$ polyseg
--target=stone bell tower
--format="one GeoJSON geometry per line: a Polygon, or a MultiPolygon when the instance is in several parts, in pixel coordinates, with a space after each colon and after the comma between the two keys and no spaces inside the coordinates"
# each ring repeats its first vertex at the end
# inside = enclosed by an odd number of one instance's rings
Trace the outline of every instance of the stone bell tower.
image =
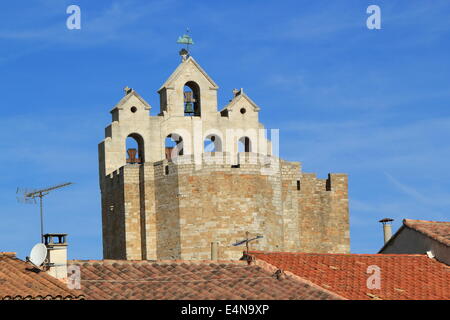
{"type": "Polygon", "coordinates": [[[263,237],[252,243],[251,250],[321,252],[349,252],[347,175],[343,174],[329,174],[327,179],[319,179],[313,174],[302,173],[300,162],[285,162],[272,152],[272,144],[277,141],[270,141],[264,127],[259,121],[260,108],[242,89],[233,91],[232,100],[218,111],[217,92],[219,87],[186,50],[182,51],[180,64],[159,89],[161,111],[155,116],[149,116],[151,106],[133,89],[125,88],[124,96],[111,110],[112,122],[105,130],[105,138],[99,145],[99,168],[102,205],[103,251],[104,259],[210,259],[213,245],[215,258],[224,259],[239,259],[244,248],[232,246],[238,240],[242,240],[246,233],[263,237]],[[126,138],[135,139],[138,149],[126,150],[126,138]]]}

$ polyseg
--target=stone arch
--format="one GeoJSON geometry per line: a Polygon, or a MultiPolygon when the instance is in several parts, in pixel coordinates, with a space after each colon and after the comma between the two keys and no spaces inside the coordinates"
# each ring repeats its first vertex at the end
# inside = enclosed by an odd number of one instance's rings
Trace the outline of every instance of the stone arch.
{"type": "Polygon", "coordinates": [[[165,157],[167,160],[171,160],[177,157],[178,156],[182,156],[184,153],[183,143],[183,139],[182,136],[176,133],[171,133],[166,136],[165,141],[165,157]]]}
{"type": "Polygon", "coordinates": [[[143,138],[140,134],[136,133],[132,133],[127,136],[125,143],[125,147],[127,155],[126,160],[126,162],[131,164],[136,163],[144,163],[145,161],[144,139],[143,138]]]}
{"type": "Polygon", "coordinates": [[[184,102],[184,116],[201,116],[201,94],[200,87],[195,81],[189,81],[184,84],[183,88],[184,102]]]}
{"type": "Polygon", "coordinates": [[[204,152],[221,152],[223,151],[222,146],[222,139],[219,134],[212,133],[207,135],[204,139],[204,152]]]}
{"type": "Polygon", "coordinates": [[[246,136],[242,136],[238,141],[238,152],[251,152],[252,148],[252,146],[250,138],[246,136]]]}

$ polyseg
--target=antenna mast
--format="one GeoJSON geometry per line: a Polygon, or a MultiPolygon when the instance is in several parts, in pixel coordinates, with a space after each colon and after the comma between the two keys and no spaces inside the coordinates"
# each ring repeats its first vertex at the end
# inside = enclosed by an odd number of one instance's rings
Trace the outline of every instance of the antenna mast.
{"type": "MultiPolygon", "coordinates": [[[[49,192],[54,190],[57,189],[73,184],[72,182],[69,182],[65,183],[42,189],[31,191],[23,191],[23,198],[18,200],[27,203],[36,203],[36,198],[39,198],[40,206],[40,220],[41,238],[41,242],[44,243],[44,232],[43,209],[43,197],[49,194],[49,192]]],[[[19,189],[17,189],[17,193],[19,193],[19,189]]]]}
{"type": "Polygon", "coordinates": [[[237,246],[241,245],[245,243],[246,245],[246,252],[248,256],[249,250],[249,242],[259,239],[263,238],[263,236],[262,235],[258,235],[255,237],[250,239],[249,237],[249,233],[247,230],[246,235],[246,239],[239,241],[233,244],[233,246],[237,246]]]}

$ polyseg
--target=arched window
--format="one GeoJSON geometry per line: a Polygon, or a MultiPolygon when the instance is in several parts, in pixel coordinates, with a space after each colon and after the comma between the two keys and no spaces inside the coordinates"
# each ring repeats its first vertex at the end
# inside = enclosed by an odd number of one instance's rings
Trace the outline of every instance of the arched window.
{"type": "Polygon", "coordinates": [[[190,81],[185,84],[184,89],[184,112],[185,116],[200,116],[201,114],[200,88],[197,83],[193,82],[194,81],[190,81]]]}
{"type": "Polygon", "coordinates": [[[145,162],[144,147],[144,142],[142,136],[136,133],[129,134],[126,140],[126,147],[127,155],[126,162],[131,164],[136,163],[141,163],[145,162]]]}
{"type": "Polygon", "coordinates": [[[167,160],[171,160],[179,155],[183,155],[183,140],[181,136],[177,134],[173,133],[175,134],[170,134],[166,137],[165,142],[165,155],[167,160]]]}
{"type": "Polygon", "coordinates": [[[249,138],[247,137],[241,137],[238,142],[238,152],[251,152],[251,142],[249,138]]]}
{"type": "Polygon", "coordinates": [[[216,136],[218,135],[211,134],[207,136],[204,141],[204,152],[222,152],[222,146],[220,137],[216,136]]]}

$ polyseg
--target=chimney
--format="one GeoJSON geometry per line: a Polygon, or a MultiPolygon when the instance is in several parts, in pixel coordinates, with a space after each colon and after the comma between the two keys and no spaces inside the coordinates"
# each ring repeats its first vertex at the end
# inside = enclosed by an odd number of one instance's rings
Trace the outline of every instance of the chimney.
{"type": "Polygon", "coordinates": [[[383,226],[384,240],[384,244],[386,244],[388,242],[392,235],[392,227],[391,222],[394,220],[389,218],[385,218],[379,221],[380,222],[384,225],[383,226]]]}
{"type": "Polygon", "coordinates": [[[44,242],[47,248],[47,253],[48,265],[49,269],[47,270],[48,274],[58,279],[67,279],[67,241],[66,243],[67,234],[44,234],[44,242]]]}
{"type": "Polygon", "coordinates": [[[211,242],[211,260],[218,260],[218,242],[211,242]]]}

